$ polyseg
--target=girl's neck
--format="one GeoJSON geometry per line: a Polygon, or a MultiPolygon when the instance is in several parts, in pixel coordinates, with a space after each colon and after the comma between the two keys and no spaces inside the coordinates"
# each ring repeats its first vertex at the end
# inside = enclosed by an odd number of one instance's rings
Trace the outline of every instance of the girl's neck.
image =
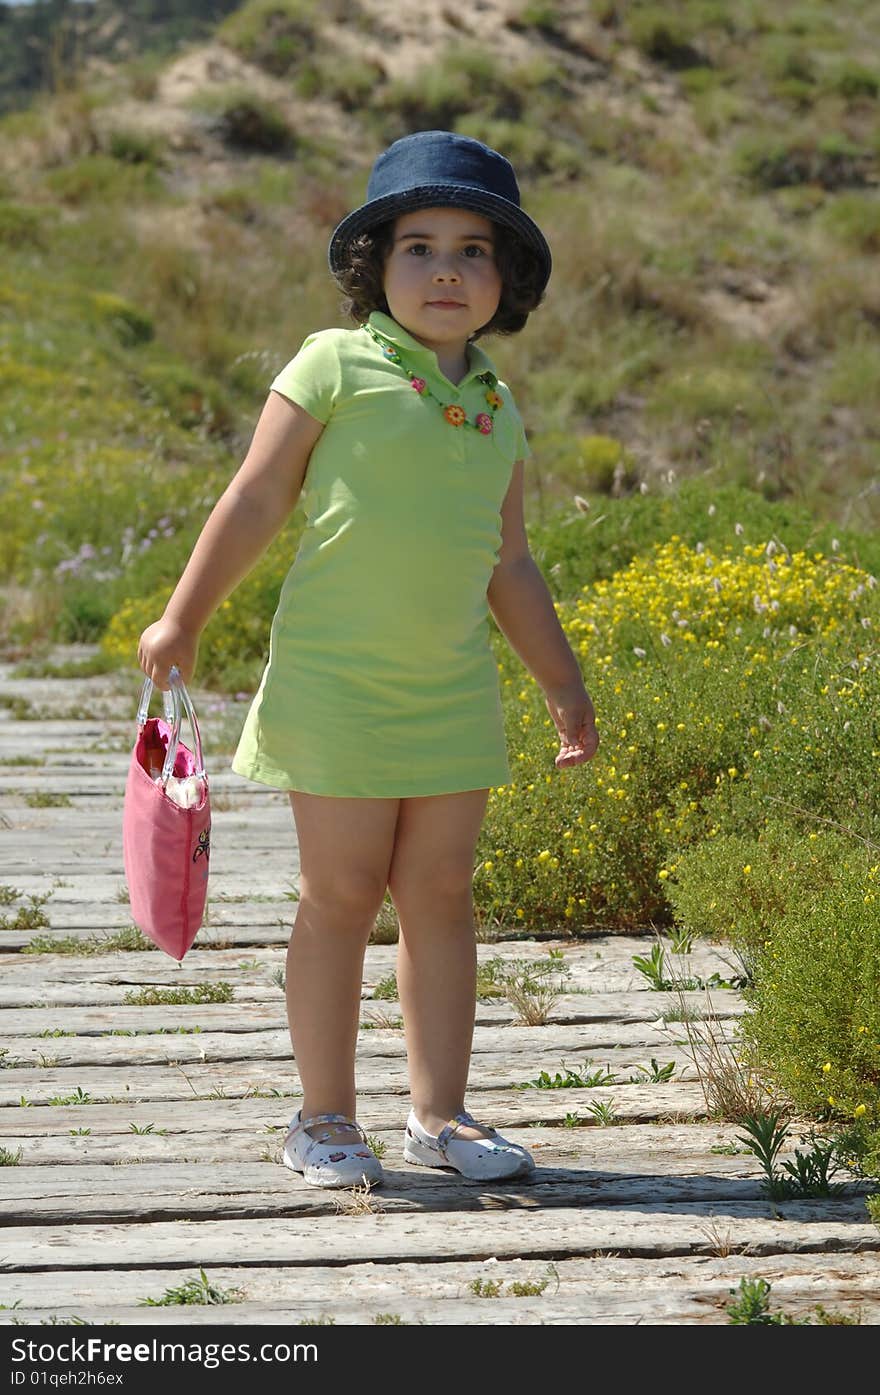
{"type": "Polygon", "coordinates": [[[437,349],[436,354],[440,370],[449,381],[457,385],[466,374],[469,366],[467,347],[462,350],[451,350],[447,348],[437,349]]]}
{"type": "Polygon", "coordinates": [[[437,344],[413,333],[412,337],[425,346],[435,352],[440,370],[447,379],[455,385],[466,375],[470,364],[468,349],[469,341],[459,342],[448,344],[437,344]]]}

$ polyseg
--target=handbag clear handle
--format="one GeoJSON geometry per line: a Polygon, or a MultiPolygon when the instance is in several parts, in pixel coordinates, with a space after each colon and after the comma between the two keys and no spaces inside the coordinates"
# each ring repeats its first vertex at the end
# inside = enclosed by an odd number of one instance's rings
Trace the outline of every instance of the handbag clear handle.
{"type": "MultiPolygon", "coordinates": [[[[181,678],[179,670],[175,664],[169,671],[170,689],[163,692],[163,702],[165,718],[171,724],[172,729],[161,777],[163,789],[173,771],[180,739],[180,731],[183,712],[185,710],[190,722],[194,739],[195,768],[194,774],[202,779],[206,777],[200,732],[192,701],[181,678]]],[[[151,679],[147,676],[142,687],[138,708],[137,718],[140,729],[147,719],[153,684],[151,679]]]]}

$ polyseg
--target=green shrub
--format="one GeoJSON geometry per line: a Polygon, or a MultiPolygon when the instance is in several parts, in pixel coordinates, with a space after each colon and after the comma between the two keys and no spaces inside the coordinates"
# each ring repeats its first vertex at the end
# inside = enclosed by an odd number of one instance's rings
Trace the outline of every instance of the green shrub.
{"type": "Polygon", "coordinates": [[[675,10],[669,6],[649,5],[633,10],[625,22],[630,40],[649,57],[674,69],[684,69],[707,65],[707,57],[696,48],[692,41],[695,36],[694,26],[690,16],[679,7],[675,10]]]}
{"type": "Polygon", "coordinates": [[[364,57],[343,58],[336,52],[329,52],[305,61],[298,69],[296,77],[296,89],[299,95],[305,98],[319,97],[337,102],[344,110],[354,112],[368,108],[376,96],[377,88],[385,79],[385,69],[378,61],[364,57]]]}
{"type": "Polygon", "coordinates": [[[778,78],[772,85],[773,95],[794,109],[800,111],[809,111],[814,105],[817,98],[817,91],[813,82],[797,77],[778,78]]]}
{"type": "Polygon", "coordinates": [[[866,255],[875,255],[880,252],[880,200],[865,194],[844,194],[826,203],[821,216],[821,221],[831,232],[847,245],[866,255]]]}
{"type": "MultiPolygon", "coordinates": [[[[850,532],[821,523],[800,503],[767,500],[757,491],[714,480],[711,476],[695,476],[659,493],[656,484],[649,493],[616,498],[601,497],[586,514],[572,506],[567,517],[561,514],[544,525],[534,524],[529,528],[530,545],[557,600],[567,600],[598,579],[606,579],[626,566],[638,555],[676,534],[689,547],[723,548],[740,527],[746,539],[784,538],[790,550],[817,549],[845,560],[866,571],[880,573],[880,537],[850,532]]],[[[588,494],[588,481],[577,472],[577,459],[568,440],[573,486],[588,494]]],[[[545,458],[550,452],[551,440],[541,446],[545,458]]]]}
{"type": "Polygon", "coordinates": [[[163,190],[154,165],[148,161],[135,164],[116,159],[110,154],[97,153],[87,155],[48,171],[45,176],[46,187],[63,203],[78,206],[94,202],[122,204],[132,201],[138,201],[148,196],[154,201],[163,190]]]}
{"type": "Polygon", "coordinates": [[[808,1319],[796,1320],[781,1311],[770,1313],[769,1306],[770,1284],[761,1278],[742,1277],[737,1289],[729,1289],[733,1301],[726,1307],[729,1324],[734,1325],[808,1325],[808,1319]]]}
{"type": "Polygon", "coordinates": [[[175,360],[165,361],[155,358],[147,363],[141,363],[138,372],[140,386],[144,396],[151,404],[165,409],[175,422],[184,428],[205,427],[213,433],[222,435],[230,430],[235,422],[225,389],[205,371],[175,360]]]}
{"type": "Polygon", "coordinates": [[[457,46],[438,55],[436,59],[409,77],[393,80],[378,96],[378,108],[391,118],[393,127],[399,134],[416,129],[454,129],[460,118],[518,121],[524,114],[528,94],[513,73],[507,72],[492,54],[478,48],[467,50],[457,46]]]}
{"type": "Polygon", "coordinates": [[[664,884],[680,850],[739,827],[757,832],[777,809],[778,794],[819,815],[832,809],[863,834],[869,821],[875,762],[865,755],[880,686],[865,651],[878,616],[877,595],[860,572],[817,555],[791,554],[754,545],[720,551],[688,549],[675,537],[610,579],[585,588],[580,599],[559,605],[560,618],[596,703],[602,747],[588,769],[552,770],[558,740],[539,689],[527,678],[508,645],[497,642],[513,781],[490,792],[474,894],[486,915],[543,924],[629,928],[670,921],[664,884]],[[856,773],[842,791],[838,774],[856,751],[856,773]]]}
{"type": "Polygon", "coordinates": [[[518,30],[533,28],[549,36],[559,35],[563,27],[558,5],[545,0],[524,0],[513,14],[508,15],[505,22],[511,29],[518,30]]]}
{"type": "Polygon", "coordinates": [[[811,903],[827,896],[834,881],[862,878],[866,869],[866,853],[846,837],[825,827],[809,832],[795,821],[770,814],[758,832],[717,834],[677,854],[673,874],[667,879],[667,890],[677,925],[691,933],[731,944],[751,963],[767,945],[778,925],[805,912],[805,895],[811,903]]]}
{"type": "Polygon", "coordinates": [[[631,489],[636,479],[635,464],[621,442],[612,437],[597,435],[577,437],[578,465],[585,491],[605,494],[627,492],[631,489]]]}
{"type": "Polygon", "coordinates": [[[693,98],[716,91],[721,80],[721,76],[716,69],[706,66],[695,66],[681,73],[679,80],[681,89],[688,97],[693,98]]]}
{"type": "Polygon", "coordinates": [[[145,1297],[139,1300],[142,1306],[206,1305],[215,1305],[233,1303],[244,1301],[244,1291],[237,1289],[221,1289],[210,1282],[204,1269],[199,1269],[199,1279],[191,1278],[186,1280],[178,1287],[167,1288],[160,1298],[145,1297]]]}
{"type": "Polygon", "coordinates": [[[702,813],[710,830],[757,835],[771,816],[781,813],[805,830],[816,831],[824,825],[858,839],[880,840],[880,814],[875,799],[877,761],[874,716],[880,696],[880,676],[870,652],[871,640],[858,628],[865,619],[869,634],[877,624],[876,601],[872,598],[863,610],[858,584],[844,601],[854,612],[838,632],[810,638],[801,633],[786,642],[783,636],[750,646],[740,675],[742,754],[736,776],[719,771],[714,792],[703,801],[702,813]]]}
{"type": "Polygon", "coordinates": [[[119,129],[110,133],[106,143],[107,153],[114,159],[125,163],[158,165],[162,163],[163,141],[154,134],[132,129],[119,129]]]}
{"type": "Polygon", "coordinates": [[[120,296],[106,292],[95,292],[90,296],[96,319],[109,324],[123,345],[133,345],[147,342],[153,338],[155,333],[152,319],[149,315],[120,296]]]}
{"type": "Polygon", "coordinates": [[[880,913],[877,898],[880,865],[865,860],[858,876],[834,868],[824,888],[801,882],[802,905],[780,918],[756,957],[755,986],[746,992],[748,1010],[741,1024],[742,1039],[785,1095],[807,1114],[844,1119],[861,1119],[880,1136],[880,1002],[876,991],[880,975],[880,913]]]}
{"type": "Polygon", "coordinates": [[[880,394],[880,347],[874,334],[858,330],[837,346],[827,366],[824,388],[828,401],[834,404],[856,408],[865,398],[865,394],[880,394]]]}
{"type": "Polygon", "coordinates": [[[768,425],[776,413],[776,405],[766,390],[766,379],[769,369],[770,354],[763,346],[753,345],[725,355],[716,352],[713,361],[682,363],[659,376],[652,385],[646,406],[650,417],[656,421],[692,423],[703,421],[768,425]]]}
{"type": "Polygon", "coordinates": [[[99,641],[114,613],[115,603],[112,594],[95,587],[93,582],[69,582],[60,597],[50,630],[51,639],[57,643],[91,643],[99,641]]]}
{"type": "Polygon", "coordinates": [[[13,247],[42,248],[47,245],[46,230],[56,223],[56,214],[53,208],[27,204],[0,198],[0,246],[13,247]]]}
{"type": "Polygon", "coordinates": [[[735,153],[736,170],[759,189],[777,189],[807,183],[815,183],[829,190],[850,186],[865,186],[871,182],[876,162],[870,153],[839,132],[824,134],[812,132],[785,137],[774,134],[752,134],[739,144],[735,153]]]}
{"type": "Polygon", "coordinates": [[[774,34],[766,37],[761,49],[761,65],[764,71],[769,77],[778,81],[792,79],[811,84],[816,81],[816,66],[811,49],[802,43],[796,43],[784,36],[774,34]]]}
{"type": "Polygon", "coordinates": [[[233,148],[275,154],[289,153],[296,143],[296,137],[286,118],[279,108],[267,100],[247,91],[227,94],[212,124],[213,128],[223,141],[233,148]]]}
{"type": "Polygon", "coordinates": [[[875,987],[880,978],[880,864],[873,860],[877,847],[828,828],[823,821],[807,833],[815,811],[811,808],[801,820],[772,815],[758,833],[717,835],[677,854],[666,885],[678,926],[732,945],[749,969],[752,981],[745,992],[747,1011],[740,1024],[741,1047],[766,1081],[808,1116],[856,1121],[863,1135],[859,1148],[851,1141],[846,1150],[867,1156],[880,1147],[880,1004],[875,987]]]}
{"type": "Polygon", "coordinates": [[[339,11],[354,8],[334,0],[248,0],[216,28],[217,38],[254,63],[279,76],[287,74],[315,44],[319,19],[323,16],[330,20],[346,17],[339,11]]]}
{"type": "Polygon", "coordinates": [[[876,99],[880,93],[880,73],[875,69],[867,67],[856,61],[849,61],[844,63],[833,72],[830,79],[831,89],[849,100],[868,99],[876,99]]]}

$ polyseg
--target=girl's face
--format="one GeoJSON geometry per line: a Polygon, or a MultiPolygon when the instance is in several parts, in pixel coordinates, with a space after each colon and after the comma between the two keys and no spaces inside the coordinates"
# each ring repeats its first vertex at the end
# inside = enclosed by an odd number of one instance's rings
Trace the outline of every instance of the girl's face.
{"type": "Polygon", "coordinates": [[[384,289],[392,317],[422,343],[431,348],[462,349],[471,335],[491,320],[499,304],[503,282],[494,258],[494,226],[488,218],[459,208],[437,207],[407,213],[396,218],[392,233],[392,245],[385,264],[384,289]]]}

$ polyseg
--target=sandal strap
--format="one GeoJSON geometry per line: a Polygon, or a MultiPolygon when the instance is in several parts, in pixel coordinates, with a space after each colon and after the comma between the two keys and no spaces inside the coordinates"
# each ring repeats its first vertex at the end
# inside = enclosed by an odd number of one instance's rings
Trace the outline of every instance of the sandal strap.
{"type": "Polygon", "coordinates": [[[331,1113],[313,1116],[305,1121],[301,1121],[299,1126],[306,1129],[318,1124],[325,1123],[335,1123],[344,1124],[357,1129],[360,1131],[360,1127],[356,1121],[338,1113],[331,1113]]]}
{"type": "Polygon", "coordinates": [[[446,1149],[449,1143],[462,1125],[466,1125],[483,1130],[487,1139],[497,1136],[497,1130],[492,1127],[479,1123],[469,1113],[462,1111],[454,1116],[441,1131],[437,1140],[439,1150],[446,1158],[446,1149]]]}
{"type": "MultiPolygon", "coordinates": [[[[304,1121],[300,1118],[298,1122],[288,1131],[286,1142],[290,1142],[301,1132],[305,1132],[310,1139],[303,1156],[306,1162],[315,1148],[333,1137],[333,1129],[322,1130],[318,1138],[313,1138],[306,1132],[313,1126],[324,1124],[344,1125],[356,1130],[363,1144],[367,1145],[367,1138],[363,1129],[356,1121],[341,1114],[330,1113],[314,1116],[304,1121]]],[[[354,1147],[354,1143],[337,1145],[341,1148],[354,1147]]]]}

